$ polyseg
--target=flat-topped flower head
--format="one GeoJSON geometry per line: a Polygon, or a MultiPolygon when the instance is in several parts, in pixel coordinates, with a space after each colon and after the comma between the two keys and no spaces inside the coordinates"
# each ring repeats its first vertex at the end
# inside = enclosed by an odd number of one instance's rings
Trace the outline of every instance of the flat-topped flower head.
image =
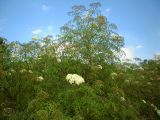
{"type": "Polygon", "coordinates": [[[145,104],[146,104],[146,101],[144,100],[141,101],[145,104]]]}
{"type": "Polygon", "coordinates": [[[59,59],[58,57],[57,62],[60,63],[61,61],[60,57],[59,59]]]}
{"type": "Polygon", "coordinates": [[[147,82],[147,85],[152,85],[152,83],[151,82],[147,82]]]}
{"type": "Polygon", "coordinates": [[[28,72],[32,74],[33,73],[32,70],[28,70],[28,72]]]}
{"type": "Polygon", "coordinates": [[[158,108],[156,111],[158,116],[160,116],[160,110],[158,108]]]}
{"type": "Polygon", "coordinates": [[[158,110],[156,106],[153,104],[149,105],[154,108],[155,111],[158,110]]]}
{"type": "Polygon", "coordinates": [[[72,74],[68,74],[66,77],[66,80],[71,84],[75,83],[74,82],[72,75],[73,76],[72,74]]]}
{"type": "Polygon", "coordinates": [[[27,72],[27,70],[26,69],[22,69],[18,72],[23,73],[27,72]]]}
{"type": "Polygon", "coordinates": [[[124,97],[120,97],[121,101],[125,101],[125,98],[124,97]]]}
{"type": "Polygon", "coordinates": [[[130,83],[130,80],[125,80],[125,83],[130,83]]]}
{"type": "Polygon", "coordinates": [[[112,74],[111,72],[111,78],[114,79],[117,77],[117,73],[113,72],[112,74]]]}
{"type": "Polygon", "coordinates": [[[9,71],[8,74],[10,77],[12,75],[9,71]]]}
{"type": "Polygon", "coordinates": [[[12,68],[10,68],[10,72],[15,73],[16,71],[12,68]]]}
{"type": "Polygon", "coordinates": [[[100,65],[98,65],[96,66],[100,69],[104,68],[100,65]]]}
{"type": "Polygon", "coordinates": [[[6,115],[10,115],[14,113],[15,112],[13,108],[10,108],[8,107],[3,109],[3,114],[6,115]]]}
{"type": "Polygon", "coordinates": [[[74,83],[78,85],[79,85],[85,82],[85,80],[80,76],[76,74],[69,74],[66,76],[66,80],[71,84],[75,84],[74,83]]]}
{"type": "Polygon", "coordinates": [[[37,79],[35,80],[40,82],[44,80],[45,79],[41,76],[40,76],[36,78],[37,79]]]}
{"type": "Polygon", "coordinates": [[[144,71],[144,68],[140,67],[139,66],[138,70],[144,71]]]}

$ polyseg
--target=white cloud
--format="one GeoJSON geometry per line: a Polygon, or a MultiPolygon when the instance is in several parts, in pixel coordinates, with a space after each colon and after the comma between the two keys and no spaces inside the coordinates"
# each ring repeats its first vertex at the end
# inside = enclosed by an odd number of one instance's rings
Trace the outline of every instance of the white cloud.
{"type": "Polygon", "coordinates": [[[156,59],[156,57],[160,58],[160,52],[157,52],[153,55],[156,59]]]}
{"type": "Polygon", "coordinates": [[[142,45],[138,45],[135,47],[139,49],[145,47],[142,45]]]}
{"type": "Polygon", "coordinates": [[[125,56],[124,58],[126,59],[130,59],[131,61],[134,57],[134,54],[132,49],[124,47],[125,48],[122,48],[123,52],[124,50],[125,56]]]}
{"type": "Polygon", "coordinates": [[[42,9],[43,11],[47,11],[50,10],[50,7],[46,5],[42,5],[42,9]]]}
{"type": "Polygon", "coordinates": [[[122,59],[125,59],[123,60],[128,59],[133,60],[136,56],[137,58],[137,53],[139,50],[140,49],[144,47],[143,45],[139,45],[135,46],[131,45],[132,46],[123,47],[122,50],[123,52],[124,50],[125,56],[124,55],[122,59]]]}
{"type": "Polygon", "coordinates": [[[108,13],[111,11],[110,7],[109,9],[108,7],[105,11],[108,13]]]}
{"type": "Polygon", "coordinates": [[[155,53],[155,55],[160,55],[160,52],[156,52],[158,53],[155,53]]]}
{"type": "Polygon", "coordinates": [[[159,60],[160,60],[160,52],[158,52],[154,54],[154,58],[152,59],[159,60]]]}
{"type": "Polygon", "coordinates": [[[36,30],[32,30],[32,34],[38,34],[42,33],[42,29],[34,29],[36,30]]]}

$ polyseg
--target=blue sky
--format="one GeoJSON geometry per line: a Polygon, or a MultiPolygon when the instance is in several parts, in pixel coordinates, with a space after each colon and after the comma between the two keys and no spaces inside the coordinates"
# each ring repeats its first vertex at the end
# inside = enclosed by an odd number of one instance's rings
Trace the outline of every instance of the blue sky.
{"type": "Polygon", "coordinates": [[[116,24],[119,27],[117,32],[125,38],[125,47],[122,49],[127,53],[128,58],[135,57],[139,57],[144,59],[147,58],[152,58],[153,54],[160,53],[160,0],[0,0],[0,36],[4,37],[8,39],[8,41],[15,41],[26,42],[31,40],[32,36],[36,34],[40,36],[45,36],[49,34],[54,36],[58,34],[61,26],[67,22],[71,18],[67,14],[71,9],[72,5],[80,5],[80,4],[88,6],[92,2],[101,2],[102,5],[101,10],[104,15],[106,15],[109,21],[116,24]]]}

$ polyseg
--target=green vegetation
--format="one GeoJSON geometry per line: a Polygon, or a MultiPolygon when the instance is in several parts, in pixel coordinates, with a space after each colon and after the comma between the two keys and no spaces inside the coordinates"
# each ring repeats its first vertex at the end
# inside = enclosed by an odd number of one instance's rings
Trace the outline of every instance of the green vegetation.
{"type": "Polygon", "coordinates": [[[160,119],[160,60],[157,55],[154,60],[143,60],[136,58],[135,60],[137,64],[127,61],[122,63],[120,59],[123,54],[122,48],[124,44],[123,36],[122,37],[116,33],[116,25],[109,23],[106,17],[99,12],[100,3],[91,3],[90,8],[86,8],[83,6],[73,6],[72,11],[68,14],[74,17],[70,21],[61,28],[61,34],[54,39],[52,36],[41,38],[34,36],[30,42],[21,44],[22,43],[14,42],[8,43],[5,38],[0,37],[0,115],[0,119],[5,120],[156,120],[160,119]],[[73,78],[75,81],[80,80],[85,80],[73,83],[73,78]],[[67,81],[65,77],[69,74],[75,74],[68,76],[67,81]],[[74,76],[79,76],[78,79],[74,76]]]}

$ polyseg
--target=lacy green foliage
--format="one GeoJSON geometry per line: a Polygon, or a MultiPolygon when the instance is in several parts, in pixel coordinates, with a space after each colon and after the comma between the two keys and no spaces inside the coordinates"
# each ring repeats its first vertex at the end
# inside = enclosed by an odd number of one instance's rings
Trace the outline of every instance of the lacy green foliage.
{"type": "Polygon", "coordinates": [[[63,109],[65,113],[74,118],[75,117],[80,114],[80,118],[83,119],[100,120],[108,118],[111,119],[131,119],[135,120],[139,118],[136,116],[136,112],[134,109],[134,108],[127,106],[127,104],[120,101],[120,97],[114,93],[108,93],[106,99],[104,94],[100,94],[101,90],[96,88],[96,89],[91,88],[90,86],[84,85],[77,88],[73,88],[66,91],[60,95],[60,101],[64,108],[63,109]]]}
{"type": "Polygon", "coordinates": [[[23,110],[24,109],[25,109],[27,105],[27,101],[29,101],[34,95],[34,89],[35,91],[34,86],[32,80],[31,80],[32,78],[25,73],[24,74],[18,73],[20,72],[15,73],[11,73],[8,71],[2,71],[6,73],[5,75],[1,77],[3,81],[1,81],[1,91],[4,95],[5,93],[5,98],[3,99],[7,100],[10,99],[8,100],[13,100],[14,105],[15,104],[14,108],[23,110]]]}
{"type": "Polygon", "coordinates": [[[49,98],[49,94],[44,91],[41,90],[41,91],[37,93],[37,98],[44,100],[45,99],[49,98]]]}
{"type": "Polygon", "coordinates": [[[60,109],[59,105],[51,101],[49,101],[45,99],[43,99],[43,100],[38,98],[33,100],[29,103],[27,110],[29,114],[30,118],[29,116],[29,119],[39,119],[37,120],[42,119],[42,120],[45,119],[43,120],[51,119],[55,119],[59,120],[63,119],[63,114],[60,109]]]}
{"type": "Polygon", "coordinates": [[[48,118],[48,112],[45,110],[39,110],[38,112],[37,110],[35,117],[37,117],[33,119],[42,120],[47,120],[48,118]]]}
{"type": "Polygon", "coordinates": [[[103,119],[107,118],[112,119],[119,120],[117,119],[127,120],[125,119],[135,120],[139,120],[138,116],[135,110],[133,110],[135,109],[129,106],[125,103],[116,102],[116,101],[112,99],[112,102],[111,100],[107,101],[104,105],[105,110],[103,114],[104,114],[104,118],[103,119]]]}
{"type": "Polygon", "coordinates": [[[144,119],[152,120],[159,119],[157,111],[160,107],[159,100],[160,102],[160,94],[159,81],[160,77],[159,60],[150,60],[147,62],[143,62],[139,65],[128,63],[120,63],[110,64],[102,62],[101,64],[87,64],[81,61],[70,58],[64,58],[59,61],[58,62],[56,57],[51,57],[46,54],[40,57],[41,59],[37,58],[37,59],[34,58],[23,61],[7,61],[7,64],[4,64],[0,71],[1,72],[0,91],[0,104],[1,102],[0,113],[1,119],[19,120],[23,119],[32,120],[46,119],[53,120],[51,119],[60,120],[84,120],[88,119],[93,120],[118,119],[127,120],[125,119],[136,120],[144,119]],[[78,85],[71,85],[67,82],[65,78],[67,74],[76,74],[80,75],[85,79],[85,83],[78,85]],[[35,80],[39,77],[44,79],[41,81],[35,80]]]}
{"type": "Polygon", "coordinates": [[[63,106],[63,111],[67,114],[72,117],[79,115],[83,118],[88,119],[92,119],[92,118],[96,119],[100,119],[97,117],[100,117],[100,109],[102,105],[101,102],[102,101],[98,99],[98,97],[94,91],[94,89],[87,85],[80,85],[79,87],[75,86],[60,94],[59,99],[60,102],[63,106]],[[94,113],[91,111],[95,111],[95,114],[91,114],[94,113]]]}
{"type": "Polygon", "coordinates": [[[90,64],[94,63],[105,62],[109,62],[117,61],[118,57],[116,56],[120,53],[121,49],[120,48],[124,45],[124,41],[122,37],[116,33],[117,26],[115,24],[111,24],[107,19],[105,16],[103,16],[99,9],[100,5],[100,3],[94,3],[94,6],[92,3],[87,9],[86,7],[81,5],[79,6],[73,6],[71,11],[69,15],[73,18],[68,22],[68,23],[61,27],[61,34],[59,38],[60,42],[60,43],[63,47],[62,53],[62,57],[70,57],[77,60],[83,60],[83,62],[90,64]],[[117,53],[117,55],[114,54],[117,53]],[[114,39],[113,37],[114,34],[114,39]]]}

